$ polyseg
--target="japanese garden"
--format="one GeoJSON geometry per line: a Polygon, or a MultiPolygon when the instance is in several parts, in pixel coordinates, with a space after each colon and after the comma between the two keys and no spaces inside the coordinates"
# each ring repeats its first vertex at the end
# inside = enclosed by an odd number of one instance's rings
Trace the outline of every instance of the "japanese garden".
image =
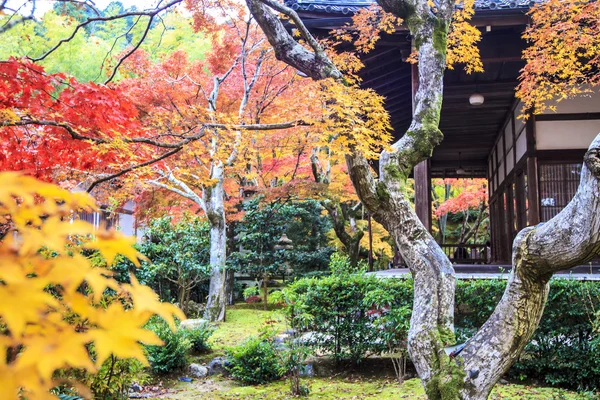
{"type": "Polygon", "coordinates": [[[0,0],[0,399],[354,399],[600,399],[600,3],[587,0],[0,0]]]}

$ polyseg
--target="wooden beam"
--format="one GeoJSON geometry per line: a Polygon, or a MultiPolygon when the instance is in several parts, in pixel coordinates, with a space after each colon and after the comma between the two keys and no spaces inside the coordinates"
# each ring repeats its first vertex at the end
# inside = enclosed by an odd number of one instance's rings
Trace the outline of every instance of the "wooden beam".
{"type": "Polygon", "coordinates": [[[398,49],[391,48],[383,51],[378,52],[374,52],[371,54],[361,59],[361,60],[365,65],[365,69],[368,69],[368,64],[387,55],[394,53],[398,53],[398,49]]]}
{"type": "Polygon", "coordinates": [[[369,79],[363,79],[362,85],[367,86],[373,82],[376,81],[383,79],[392,75],[394,75],[400,78],[405,79],[409,79],[410,75],[410,74],[405,73],[401,72],[403,70],[401,70],[396,69],[389,72],[385,73],[382,74],[369,79]]]}
{"type": "Polygon", "coordinates": [[[432,213],[431,190],[430,165],[428,160],[424,160],[415,166],[414,171],[415,199],[415,206],[416,214],[427,230],[431,232],[432,213]]]}
{"type": "Polygon", "coordinates": [[[387,93],[398,90],[398,89],[403,88],[410,86],[410,75],[402,75],[381,84],[370,86],[365,86],[373,89],[377,91],[380,95],[385,96],[385,93],[387,93]],[[406,82],[397,86],[392,85],[397,82],[403,80],[407,81],[406,82]],[[384,91],[379,91],[384,88],[389,89],[384,91]]]}
{"type": "Polygon", "coordinates": [[[585,120],[595,120],[600,119],[600,112],[590,112],[588,113],[571,113],[555,114],[557,113],[549,114],[540,114],[535,116],[536,121],[562,121],[585,120]]]}
{"type": "Polygon", "coordinates": [[[535,124],[536,116],[532,116],[527,120],[526,124],[527,154],[528,152],[527,167],[528,201],[528,226],[536,226],[540,221],[540,209],[538,168],[538,163],[535,154],[535,124]]]}

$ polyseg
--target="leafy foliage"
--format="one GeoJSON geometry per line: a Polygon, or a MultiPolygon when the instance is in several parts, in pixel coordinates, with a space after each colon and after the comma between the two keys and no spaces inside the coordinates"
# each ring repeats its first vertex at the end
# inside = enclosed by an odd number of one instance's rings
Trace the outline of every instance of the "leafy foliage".
{"type": "Polygon", "coordinates": [[[91,381],[90,386],[91,390],[94,395],[94,399],[102,399],[111,400],[128,398],[128,391],[132,383],[139,378],[143,370],[143,366],[136,359],[120,359],[113,356],[106,360],[98,372],[91,381]]]}
{"type": "MultiPolygon", "coordinates": [[[[91,373],[87,371],[79,369],[72,369],[60,370],[54,374],[55,379],[64,382],[77,382],[77,385],[64,384],[51,390],[51,392],[66,396],[73,395],[77,392],[73,389],[79,384],[83,384],[89,387],[94,399],[103,400],[127,399],[130,386],[134,381],[139,382],[143,381],[147,378],[144,371],[144,367],[137,359],[120,359],[112,355],[104,362],[96,373],[91,373]]],[[[95,351],[93,346],[89,346],[90,354],[94,355],[95,351]]]]}
{"type": "MultiPolygon", "coordinates": [[[[209,226],[207,222],[201,218],[185,215],[176,222],[170,217],[159,218],[151,221],[144,234],[145,238],[138,246],[141,253],[148,257],[151,263],[143,262],[138,274],[144,276],[145,282],[159,292],[159,285],[161,288],[168,287],[170,282],[177,290],[175,298],[186,314],[190,292],[204,281],[208,280],[210,272],[210,249],[209,226]]],[[[175,297],[174,293],[171,298],[175,297]]]]}
{"type": "Polygon", "coordinates": [[[192,346],[189,333],[183,329],[172,330],[164,320],[154,318],[146,327],[156,334],[164,344],[163,346],[146,346],[145,348],[152,371],[158,374],[166,374],[183,368],[187,365],[186,353],[192,346]]]}
{"type": "MultiPolygon", "coordinates": [[[[307,345],[328,353],[336,360],[350,360],[357,363],[369,353],[382,353],[388,349],[387,342],[382,335],[390,335],[382,329],[386,323],[385,321],[376,322],[383,314],[383,307],[390,309],[401,309],[410,305],[409,299],[411,295],[411,281],[383,280],[364,274],[364,270],[356,273],[352,271],[347,259],[335,255],[331,257],[332,276],[320,278],[307,278],[295,281],[287,290],[286,296],[290,299],[286,311],[292,327],[304,332],[310,332],[301,338],[307,345]],[[386,294],[385,299],[380,295],[386,294]]],[[[399,326],[394,328],[400,334],[404,330],[399,326]]]]}
{"type": "Polygon", "coordinates": [[[4,282],[0,289],[0,315],[4,328],[0,336],[0,380],[0,398],[15,398],[20,391],[30,398],[43,399],[52,397],[47,391],[55,385],[52,374],[59,368],[79,368],[94,372],[112,355],[121,358],[133,358],[148,364],[139,342],[161,346],[162,342],[154,333],[142,328],[153,314],[161,315],[173,326],[173,315],[183,317],[182,312],[172,305],[160,303],[152,289],[139,284],[134,277],[131,284],[120,284],[113,279],[111,270],[93,267],[79,252],[79,248],[99,250],[110,266],[119,252],[138,264],[137,251],[131,247],[134,240],[114,231],[93,230],[92,226],[82,221],[68,221],[72,210],[94,207],[94,202],[87,194],[73,193],[16,173],[1,173],[0,206],[1,223],[11,223],[14,231],[6,235],[0,244],[0,279],[4,282]],[[106,289],[111,289],[116,293],[115,300],[108,304],[100,301],[106,289]],[[96,355],[93,359],[89,356],[88,345],[94,343],[96,355]],[[93,234],[92,240],[84,239],[93,234]]]}
{"type": "Polygon", "coordinates": [[[322,209],[316,201],[294,202],[267,202],[260,195],[244,204],[244,217],[235,227],[237,235],[237,242],[243,250],[233,253],[230,258],[230,262],[237,268],[257,277],[261,277],[265,274],[272,275],[284,272],[288,265],[294,269],[294,274],[316,269],[325,269],[331,249],[326,245],[327,241],[326,233],[329,224],[326,218],[320,215],[322,209]],[[284,233],[292,242],[290,248],[285,249],[279,248],[279,241],[284,233]]]}
{"type": "Polygon", "coordinates": [[[524,102],[522,111],[527,112],[542,113],[547,109],[556,111],[557,101],[592,92],[592,87],[600,85],[600,25],[598,21],[600,14],[600,7],[596,1],[572,1],[548,0],[535,5],[529,12],[532,22],[525,31],[524,37],[531,45],[524,50],[523,57],[526,61],[516,95],[524,102]]]}
{"type": "MultiPolygon", "coordinates": [[[[289,300],[285,311],[293,326],[301,331],[313,332],[303,337],[310,346],[329,353],[336,359],[347,359],[358,361],[370,353],[390,352],[393,357],[404,356],[406,352],[406,338],[413,298],[411,280],[379,279],[359,273],[338,274],[329,277],[300,279],[285,290],[285,296],[289,300]]],[[[538,379],[550,384],[581,390],[596,390],[600,385],[598,378],[600,359],[597,352],[600,342],[594,330],[595,313],[600,303],[600,287],[597,283],[557,279],[551,281],[549,300],[538,329],[522,355],[508,374],[517,379],[538,379]]],[[[458,343],[468,340],[493,312],[506,287],[506,280],[469,280],[457,282],[456,297],[455,323],[458,343]]]]}
{"type": "Polygon", "coordinates": [[[264,336],[260,337],[250,336],[238,346],[226,350],[227,358],[230,364],[226,366],[232,377],[240,381],[245,384],[263,384],[281,378],[283,374],[281,365],[274,345],[272,336],[264,336]]]}
{"type": "Polygon", "coordinates": [[[197,327],[183,329],[184,333],[191,344],[191,350],[198,352],[205,352],[210,349],[210,345],[208,342],[208,340],[216,330],[216,327],[207,323],[197,327]]]}
{"type": "Polygon", "coordinates": [[[597,391],[600,387],[600,335],[593,329],[595,320],[594,312],[600,303],[600,285],[596,282],[580,282],[556,280],[551,283],[551,288],[542,320],[531,341],[527,346],[524,353],[511,369],[512,376],[520,378],[542,378],[546,383],[572,389],[597,391]]]}
{"type": "Polygon", "coordinates": [[[434,213],[437,218],[436,227],[439,231],[440,242],[445,243],[449,242],[466,243],[471,237],[474,243],[482,243],[489,238],[489,220],[487,180],[483,179],[437,179],[432,181],[432,193],[434,213]],[[451,226],[455,223],[459,226],[451,226]]]}

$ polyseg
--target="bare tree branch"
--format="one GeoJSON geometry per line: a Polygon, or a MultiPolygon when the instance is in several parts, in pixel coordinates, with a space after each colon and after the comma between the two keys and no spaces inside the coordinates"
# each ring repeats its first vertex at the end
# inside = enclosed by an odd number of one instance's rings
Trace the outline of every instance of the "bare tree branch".
{"type": "Polygon", "coordinates": [[[179,147],[165,153],[160,156],[147,161],[124,169],[116,173],[98,179],[91,184],[86,191],[89,193],[94,189],[94,187],[101,183],[114,179],[134,170],[137,169],[154,164],[155,163],[165,159],[177,153],[183,149],[183,147],[179,147]]]}
{"type": "MultiPolygon", "coordinates": [[[[33,20],[35,16],[36,6],[36,0],[31,0],[32,7],[30,13],[26,15],[21,16],[15,19],[13,19],[18,13],[21,8],[31,1],[24,2],[9,18],[0,28],[0,34],[5,32],[16,26],[29,20],[33,20]]],[[[1,8],[0,6],[0,11],[4,11],[7,1],[3,1],[1,8]]]]}
{"type": "Polygon", "coordinates": [[[132,11],[112,16],[102,17],[103,16],[90,18],[85,21],[77,25],[71,34],[66,38],[62,39],[53,47],[45,53],[36,58],[29,58],[35,62],[40,61],[46,58],[64,44],[72,40],[80,29],[94,22],[106,22],[133,16],[148,16],[152,18],[161,12],[173,6],[182,2],[184,0],[171,0],[169,3],[151,10],[137,11],[132,11]]]}
{"type": "Polygon", "coordinates": [[[118,69],[126,59],[132,55],[141,45],[144,41],[148,34],[152,25],[153,20],[154,16],[150,16],[146,27],[141,37],[137,43],[124,55],[120,57],[116,65],[113,69],[111,74],[108,78],[104,83],[105,85],[112,81],[117,73],[118,69]]]}

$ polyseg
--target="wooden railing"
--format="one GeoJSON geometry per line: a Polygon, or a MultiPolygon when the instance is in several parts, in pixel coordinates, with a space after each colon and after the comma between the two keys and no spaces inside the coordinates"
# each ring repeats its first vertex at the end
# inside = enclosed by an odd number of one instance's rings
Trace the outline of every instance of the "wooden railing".
{"type": "Polygon", "coordinates": [[[441,247],[446,255],[452,263],[461,264],[488,264],[488,247],[484,244],[442,244],[441,247]]]}

